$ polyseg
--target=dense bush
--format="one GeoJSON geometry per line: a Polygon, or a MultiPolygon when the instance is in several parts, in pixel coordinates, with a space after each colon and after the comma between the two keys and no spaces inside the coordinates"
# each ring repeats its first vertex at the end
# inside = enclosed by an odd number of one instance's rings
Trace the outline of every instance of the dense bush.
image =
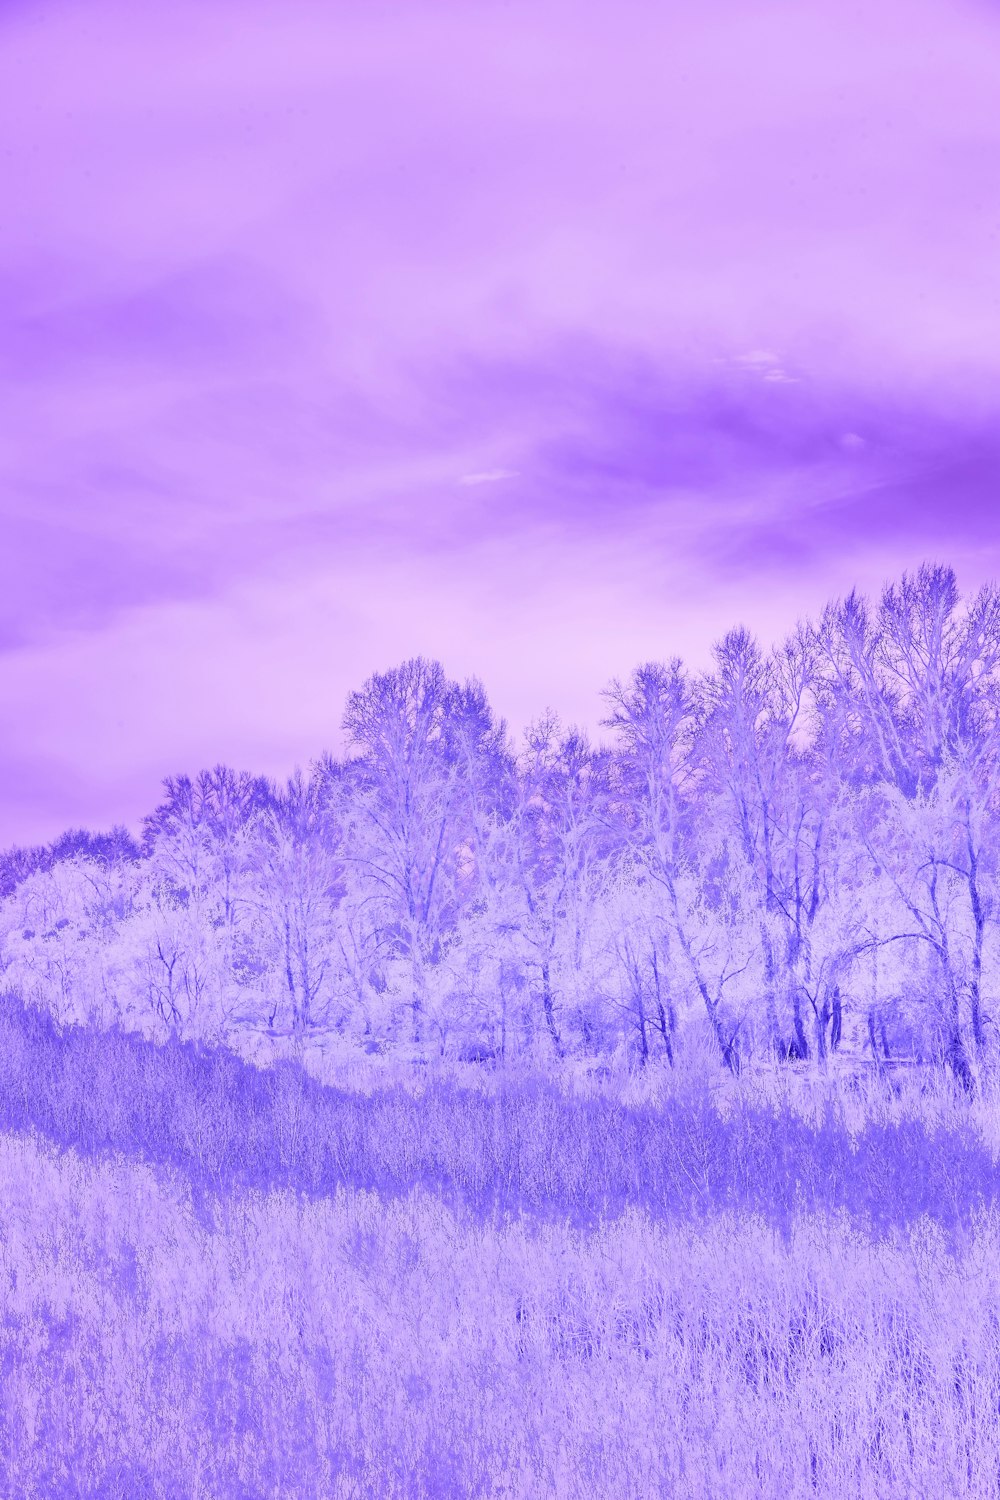
{"type": "Polygon", "coordinates": [[[721,1212],[756,1213],[787,1234],[797,1213],[845,1211],[879,1236],[928,1217],[960,1237],[982,1209],[1000,1202],[1000,1167],[966,1118],[938,1128],[915,1116],[890,1123],[869,1119],[854,1131],[833,1103],[809,1121],[787,1104],[766,1105],[739,1091],[721,1111],[707,1089],[666,1096],[655,1104],[625,1105],[608,1096],[574,1097],[546,1079],[498,1081],[488,1090],[467,1088],[441,1076],[417,1091],[396,1084],[366,1095],[323,1085],[288,1061],[263,1071],[223,1049],[190,1043],[153,1044],[133,1034],[56,1026],[49,1015],[8,998],[0,1007],[0,1129],[36,1132],[86,1155],[117,1153],[176,1169],[201,1190],[292,1188],[319,1197],[345,1185],[397,1196],[419,1186],[481,1214],[521,1213],[590,1225],[633,1205],[661,1220],[705,1219],[721,1212]]]}

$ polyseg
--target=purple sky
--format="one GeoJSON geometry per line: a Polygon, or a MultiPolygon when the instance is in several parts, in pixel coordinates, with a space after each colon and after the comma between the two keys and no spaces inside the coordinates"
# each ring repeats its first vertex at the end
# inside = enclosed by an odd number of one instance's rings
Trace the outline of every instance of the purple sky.
{"type": "Polygon", "coordinates": [[[589,3],[283,4],[56,5],[0,4],[0,507],[0,845],[137,817],[155,802],[162,775],[220,761],[279,775],[338,743],[344,696],[370,673],[418,652],[439,657],[454,677],[477,673],[516,729],[548,704],[594,728],[605,683],[650,656],[704,661],[711,639],[741,619],[770,637],[856,582],[868,588],[927,557],[953,562],[965,587],[995,574],[1000,543],[1000,12],[986,4],[589,3]]]}

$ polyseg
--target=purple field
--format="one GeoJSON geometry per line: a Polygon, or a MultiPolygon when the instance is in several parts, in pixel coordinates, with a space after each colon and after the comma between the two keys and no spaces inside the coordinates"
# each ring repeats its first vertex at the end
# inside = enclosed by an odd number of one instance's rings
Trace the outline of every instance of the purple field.
{"type": "Polygon", "coordinates": [[[403,1201],[346,1189],[311,1203],[290,1192],[248,1193],[192,1207],[189,1191],[129,1162],[89,1163],[23,1140],[2,1147],[5,1297],[3,1446],[10,1494],[269,1496],[813,1495],[984,1496],[997,1494],[996,1428],[1000,1380],[999,1229],[986,1219],[957,1260],[928,1223],[891,1245],[868,1244],[844,1222],[809,1217],[782,1244],[764,1220],[724,1216],[704,1226],[660,1225],[638,1209],[586,1234],[564,1226],[480,1221],[452,1210],[418,1187],[403,1201]]]}

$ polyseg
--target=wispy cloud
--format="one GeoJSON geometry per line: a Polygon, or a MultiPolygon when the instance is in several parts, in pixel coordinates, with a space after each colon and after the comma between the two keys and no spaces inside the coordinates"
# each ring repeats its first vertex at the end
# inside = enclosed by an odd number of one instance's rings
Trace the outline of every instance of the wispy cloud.
{"type": "Polygon", "coordinates": [[[459,482],[464,485],[469,486],[493,483],[517,477],[518,471],[505,469],[492,469],[483,471],[473,472],[462,475],[459,482]]]}

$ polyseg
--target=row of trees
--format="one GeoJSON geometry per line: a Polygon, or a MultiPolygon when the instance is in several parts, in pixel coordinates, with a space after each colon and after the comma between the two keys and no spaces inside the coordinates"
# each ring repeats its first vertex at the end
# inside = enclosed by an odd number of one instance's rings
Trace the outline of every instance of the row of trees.
{"type": "Polygon", "coordinates": [[[928,566],[886,589],[875,607],[853,593],[767,652],[742,628],[717,643],[712,671],[692,675],[679,660],[644,665],[605,692],[608,743],[597,746],[550,714],[530,727],[517,754],[478,682],[450,682],[439,664],[417,659],[370,679],[345,706],[346,755],[326,755],[283,787],[225,768],[170,780],[136,847],[126,835],[69,837],[61,851],[16,851],[6,857],[0,960],[8,983],[72,1016],[220,1037],[241,1029],[299,1040],[340,1035],[365,1045],[564,1055],[626,1045],[642,1062],[659,1053],[673,1065],[699,1030],[734,1072],[753,1056],[825,1060],[838,1049],[884,1062],[898,1054],[940,1057],[966,1089],[995,1055],[998,970],[998,685],[1000,596],[992,586],[963,602],[950,569],[928,566]]]}

